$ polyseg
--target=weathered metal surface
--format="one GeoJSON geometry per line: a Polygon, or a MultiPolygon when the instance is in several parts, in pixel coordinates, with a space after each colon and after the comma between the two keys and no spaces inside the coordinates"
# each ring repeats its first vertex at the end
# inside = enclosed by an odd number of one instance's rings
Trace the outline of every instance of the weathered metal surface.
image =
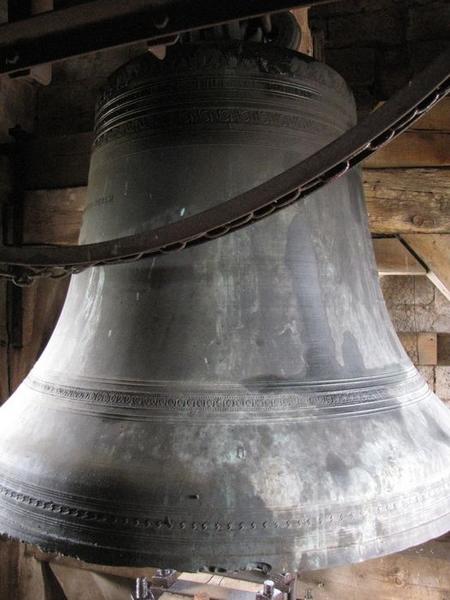
{"type": "MultiPolygon", "coordinates": [[[[205,567],[215,572],[257,568],[262,572],[317,568],[362,560],[411,546],[450,529],[450,418],[447,410],[431,392],[405,355],[389,321],[379,288],[358,171],[354,171],[311,196],[257,224],[188,250],[135,263],[95,268],[73,278],[63,313],[48,346],[25,382],[0,411],[0,530],[43,547],[94,562],[135,565],[156,564],[187,571],[205,567]]],[[[285,171],[340,135],[355,122],[353,102],[342,80],[326,66],[287,51],[262,46],[214,45],[171,49],[164,64],[147,55],[118,71],[99,109],[98,126],[102,133],[92,158],[88,203],[80,241],[97,242],[158,227],[178,216],[198,214],[285,171]],[[116,127],[108,127],[103,117],[111,108],[116,127]]]]}
{"type": "MultiPolygon", "coordinates": [[[[48,246],[0,247],[0,264],[20,267],[12,271],[3,271],[0,276],[8,278],[20,285],[30,284],[37,277],[60,277],[79,272],[88,267],[141,259],[147,256],[176,251],[214,239],[258,221],[290,205],[342,175],[376,150],[394,138],[448,93],[449,85],[450,51],[446,51],[411,84],[362,122],[345,133],[338,139],[319,150],[313,155],[267,181],[262,182],[254,188],[191,216],[177,215],[162,226],[120,238],[78,246],[54,247],[48,246]]],[[[97,142],[105,135],[100,126],[97,142]]],[[[133,127],[138,126],[139,116],[135,115],[133,127]]],[[[113,130],[116,125],[113,118],[109,125],[113,130]]]]}

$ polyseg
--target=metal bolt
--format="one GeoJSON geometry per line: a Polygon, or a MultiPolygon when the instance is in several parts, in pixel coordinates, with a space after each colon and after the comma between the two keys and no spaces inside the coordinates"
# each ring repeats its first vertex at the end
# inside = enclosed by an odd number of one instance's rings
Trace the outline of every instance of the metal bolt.
{"type": "Polygon", "coordinates": [[[172,569],[164,568],[162,569],[157,569],[156,574],[157,577],[166,577],[170,576],[173,572],[174,570],[172,569]]]}
{"type": "Polygon", "coordinates": [[[149,583],[146,577],[138,577],[136,580],[136,594],[135,596],[136,600],[153,600],[153,595],[151,591],[149,583]]]}
{"type": "Polygon", "coordinates": [[[271,580],[265,580],[263,584],[263,595],[268,598],[272,598],[274,593],[275,585],[273,581],[271,580]]]}

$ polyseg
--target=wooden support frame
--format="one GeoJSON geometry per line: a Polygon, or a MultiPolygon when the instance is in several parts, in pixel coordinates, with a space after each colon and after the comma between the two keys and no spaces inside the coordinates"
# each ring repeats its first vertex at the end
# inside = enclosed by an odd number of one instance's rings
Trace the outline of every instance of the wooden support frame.
{"type": "Polygon", "coordinates": [[[450,301],[450,234],[409,234],[401,237],[407,248],[427,266],[427,276],[447,299],[450,301]]]}
{"type": "Polygon", "coordinates": [[[407,275],[411,276],[420,275],[426,275],[427,271],[423,265],[402,243],[398,238],[375,238],[373,241],[375,255],[379,274],[382,275],[407,275]]]}
{"type": "Polygon", "coordinates": [[[393,238],[377,238],[373,240],[379,275],[426,275],[445,297],[450,301],[450,234],[407,234],[393,238]]]}

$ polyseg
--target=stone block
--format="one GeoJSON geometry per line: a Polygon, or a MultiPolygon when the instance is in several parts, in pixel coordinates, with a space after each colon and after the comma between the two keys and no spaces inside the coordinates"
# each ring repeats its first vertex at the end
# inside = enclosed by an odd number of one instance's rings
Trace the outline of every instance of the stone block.
{"type": "Polygon", "coordinates": [[[439,333],[446,333],[450,332],[450,302],[440,291],[436,289],[435,296],[435,309],[436,315],[435,326],[433,330],[439,333]]]}
{"type": "Polygon", "coordinates": [[[389,314],[395,329],[398,331],[409,331],[418,333],[422,331],[436,332],[436,327],[437,317],[434,305],[428,306],[400,305],[398,306],[389,307],[389,314]]]}
{"type": "Polygon", "coordinates": [[[444,401],[450,402],[450,367],[438,366],[436,368],[436,394],[444,401]]]}
{"type": "Polygon", "coordinates": [[[418,360],[418,356],[417,335],[413,333],[405,332],[399,332],[398,335],[401,342],[404,348],[412,362],[417,366],[418,360]]]}
{"type": "MultiPolygon", "coordinates": [[[[381,286],[386,303],[390,307],[401,305],[432,305],[435,298],[435,287],[426,277],[418,276],[386,276],[381,278],[381,286]]],[[[408,328],[403,330],[408,332],[408,328]]],[[[420,331],[426,331],[426,328],[420,331]]]]}
{"type": "Polygon", "coordinates": [[[430,388],[430,390],[434,392],[435,390],[435,368],[431,366],[421,366],[417,367],[419,372],[425,380],[430,388]]]}
{"type": "Polygon", "coordinates": [[[435,366],[437,363],[437,334],[429,332],[423,332],[417,334],[418,362],[419,365],[424,366],[435,366]]]}
{"type": "Polygon", "coordinates": [[[450,366],[450,333],[443,333],[438,335],[437,339],[437,343],[438,365],[446,366],[450,366]]]}
{"type": "Polygon", "coordinates": [[[434,367],[437,363],[437,334],[421,332],[423,333],[399,332],[398,335],[404,348],[411,360],[416,366],[425,367],[434,367]]]}

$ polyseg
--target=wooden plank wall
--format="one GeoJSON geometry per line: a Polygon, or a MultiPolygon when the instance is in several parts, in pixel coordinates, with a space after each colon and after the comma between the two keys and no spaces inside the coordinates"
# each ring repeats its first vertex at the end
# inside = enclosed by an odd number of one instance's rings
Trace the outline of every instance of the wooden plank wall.
{"type": "MultiPolygon", "coordinates": [[[[0,78],[0,143],[7,143],[11,141],[9,130],[19,124],[26,131],[32,131],[34,119],[35,90],[31,84],[27,82],[12,81],[7,78],[0,78]]],[[[8,397],[11,391],[11,332],[9,315],[10,311],[10,285],[0,279],[0,404],[8,397]]],[[[19,566],[21,550],[17,541],[0,541],[0,600],[12,600],[16,597],[19,580],[19,566]]],[[[6,207],[14,202],[11,174],[11,167],[8,160],[5,156],[0,156],[0,224],[6,207]]]]}

